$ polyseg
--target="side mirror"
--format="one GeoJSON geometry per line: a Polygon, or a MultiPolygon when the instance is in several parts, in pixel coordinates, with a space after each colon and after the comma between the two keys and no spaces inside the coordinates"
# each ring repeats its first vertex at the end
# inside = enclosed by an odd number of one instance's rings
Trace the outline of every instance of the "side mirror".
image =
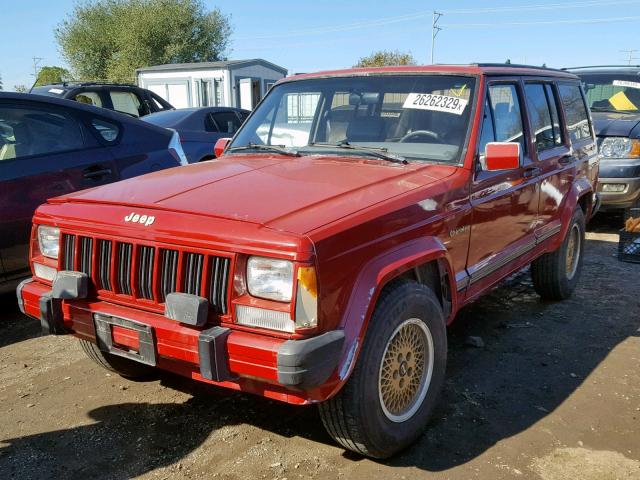
{"type": "Polygon", "coordinates": [[[214,154],[216,158],[221,156],[226,148],[231,139],[232,138],[221,138],[216,141],[214,148],[214,154]]]}
{"type": "Polygon", "coordinates": [[[506,142],[491,142],[486,144],[483,169],[489,171],[514,170],[520,168],[520,143],[506,142]]]}

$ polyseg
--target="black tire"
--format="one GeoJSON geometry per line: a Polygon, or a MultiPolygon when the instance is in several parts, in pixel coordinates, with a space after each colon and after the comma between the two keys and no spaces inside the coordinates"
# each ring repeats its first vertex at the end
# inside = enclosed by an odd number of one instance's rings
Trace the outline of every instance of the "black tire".
{"type": "Polygon", "coordinates": [[[564,300],[570,297],[578,282],[582,268],[585,242],[585,218],[581,208],[577,207],[574,213],[566,235],[561,245],[556,251],[544,254],[531,263],[531,274],[535,291],[544,299],[551,300],[564,300]],[[578,257],[575,264],[571,262],[575,269],[567,267],[569,261],[567,254],[570,241],[574,242],[579,240],[578,251],[578,257]],[[576,237],[572,239],[575,231],[576,237]]]}
{"type": "MultiPolygon", "coordinates": [[[[439,396],[445,376],[447,352],[447,342],[445,320],[439,301],[430,289],[414,281],[398,281],[388,286],[382,293],[368,327],[360,354],[352,375],[339,393],[329,400],[319,405],[320,414],[325,427],[334,440],[348,450],[373,458],[387,458],[407,447],[419,437],[423,431],[439,396]],[[430,334],[433,356],[430,382],[425,380],[428,376],[420,375],[420,385],[412,398],[411,408],[405,413],[412,415],[402,421],[392,420],[384,400],[380,380],[383,370],[382,359],[395,358],[395,352],[385,356],[392,339],[402,337],[395,334],[397,329],[409,326],[419,333],[426,327],[430,334]]],[[[402,376],[409,379],[406,384],[410,389],[418,369],[416,361],[412,376],[406,363],[411,359],[407,356],[402,376]]],[[[394,371],[392,366],[387,372],[393,371],[394,382],[400,369],[394,371]]]]}
{"type": "Polygon", "coordinates": [[[104,352],[99,349],[97,345],[86,340],[80,339],[80,345],[85,354],[93,361],[105,369],[116,373],[124,377],[134,379],[149,376],[154,370],[152,367],[121,357],[104,352]]]}

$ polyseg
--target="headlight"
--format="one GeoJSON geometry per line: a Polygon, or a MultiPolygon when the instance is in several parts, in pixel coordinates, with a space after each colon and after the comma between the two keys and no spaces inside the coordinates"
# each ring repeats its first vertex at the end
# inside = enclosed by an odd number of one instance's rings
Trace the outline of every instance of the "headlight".
{"type": "Polygon", "coordinates": [[[606,158],[631,158],[640,157],[640,141],[636,139],[631,139],[624,137],[605,137],[602,142],[600,148],[601,155],[606,158]]]}
{"type": "Polygon", "coordinates": [[[50,258],[57,259],[59,255],[59,241],[60,233],[58,227],[52,227],[42,225],[38,227],[38,241],[41,254],[50,258]]]}
{"type": "Polygon", "coordinates": [[[247,285],[249,292],[252,296],[284,302],[290,302],[292,297],[293,283],[293,263],[286,260],[282,260],[253,256],[248,258],[247,267],[247,285]]]}

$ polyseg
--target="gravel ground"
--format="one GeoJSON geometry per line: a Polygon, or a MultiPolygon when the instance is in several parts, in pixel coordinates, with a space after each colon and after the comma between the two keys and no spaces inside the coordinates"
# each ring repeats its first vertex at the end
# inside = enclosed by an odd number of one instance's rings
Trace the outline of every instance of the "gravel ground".
{"type": "Polygon", "coordinates": [[[425,435],[416,445],[388,462],[377,462],[346,452],[335,445],[324,431],[315,407],[293,407],[256,397],[197,384],[165,373],[144,382],[132,382],[107,373],[85,358],[73,337],[40,337],[38,322],[20,316],[13,295],[0,296],[0,478],[193,479],[293,479],[304,478],[339,479],[496,479],[587,480],[640,479],[640,265],[620,263],[614,257],[617,239],[614,226],[619,219],[604,217],[590,226],[583,275],[572,300],[560,303],[543,302],[535,295],[527,271],[516,275],[487,296],[462,311],[450,332],[450,358],[443,396],[425,435]],[[468,336],[482,337],[484,347],[470,346],[468,336]]]}

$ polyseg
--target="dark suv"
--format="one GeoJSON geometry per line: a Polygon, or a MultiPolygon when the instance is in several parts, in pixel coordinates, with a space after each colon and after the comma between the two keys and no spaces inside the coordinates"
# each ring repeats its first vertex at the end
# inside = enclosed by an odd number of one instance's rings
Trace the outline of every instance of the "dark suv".
{"type": "Polygon", "coordinates": [[[594,66],[568,69],[579,76],[582,82],[592,114],[601,157],[599,189],[601,196],[603,210],[625,210],[625,217],[631,208],[640,206],[640,66],[594,66]]]}
{"type": "Polygon", "coordinates": [[[174,109],[174,107],[165,100],[153,92],[133,85],[125,84],[116,84],[93,82],[76,83],[70,82],[34,87],[30,93],[74,100],[78,102],[105,108],[138,117],[161,111],[174,109]]]}

